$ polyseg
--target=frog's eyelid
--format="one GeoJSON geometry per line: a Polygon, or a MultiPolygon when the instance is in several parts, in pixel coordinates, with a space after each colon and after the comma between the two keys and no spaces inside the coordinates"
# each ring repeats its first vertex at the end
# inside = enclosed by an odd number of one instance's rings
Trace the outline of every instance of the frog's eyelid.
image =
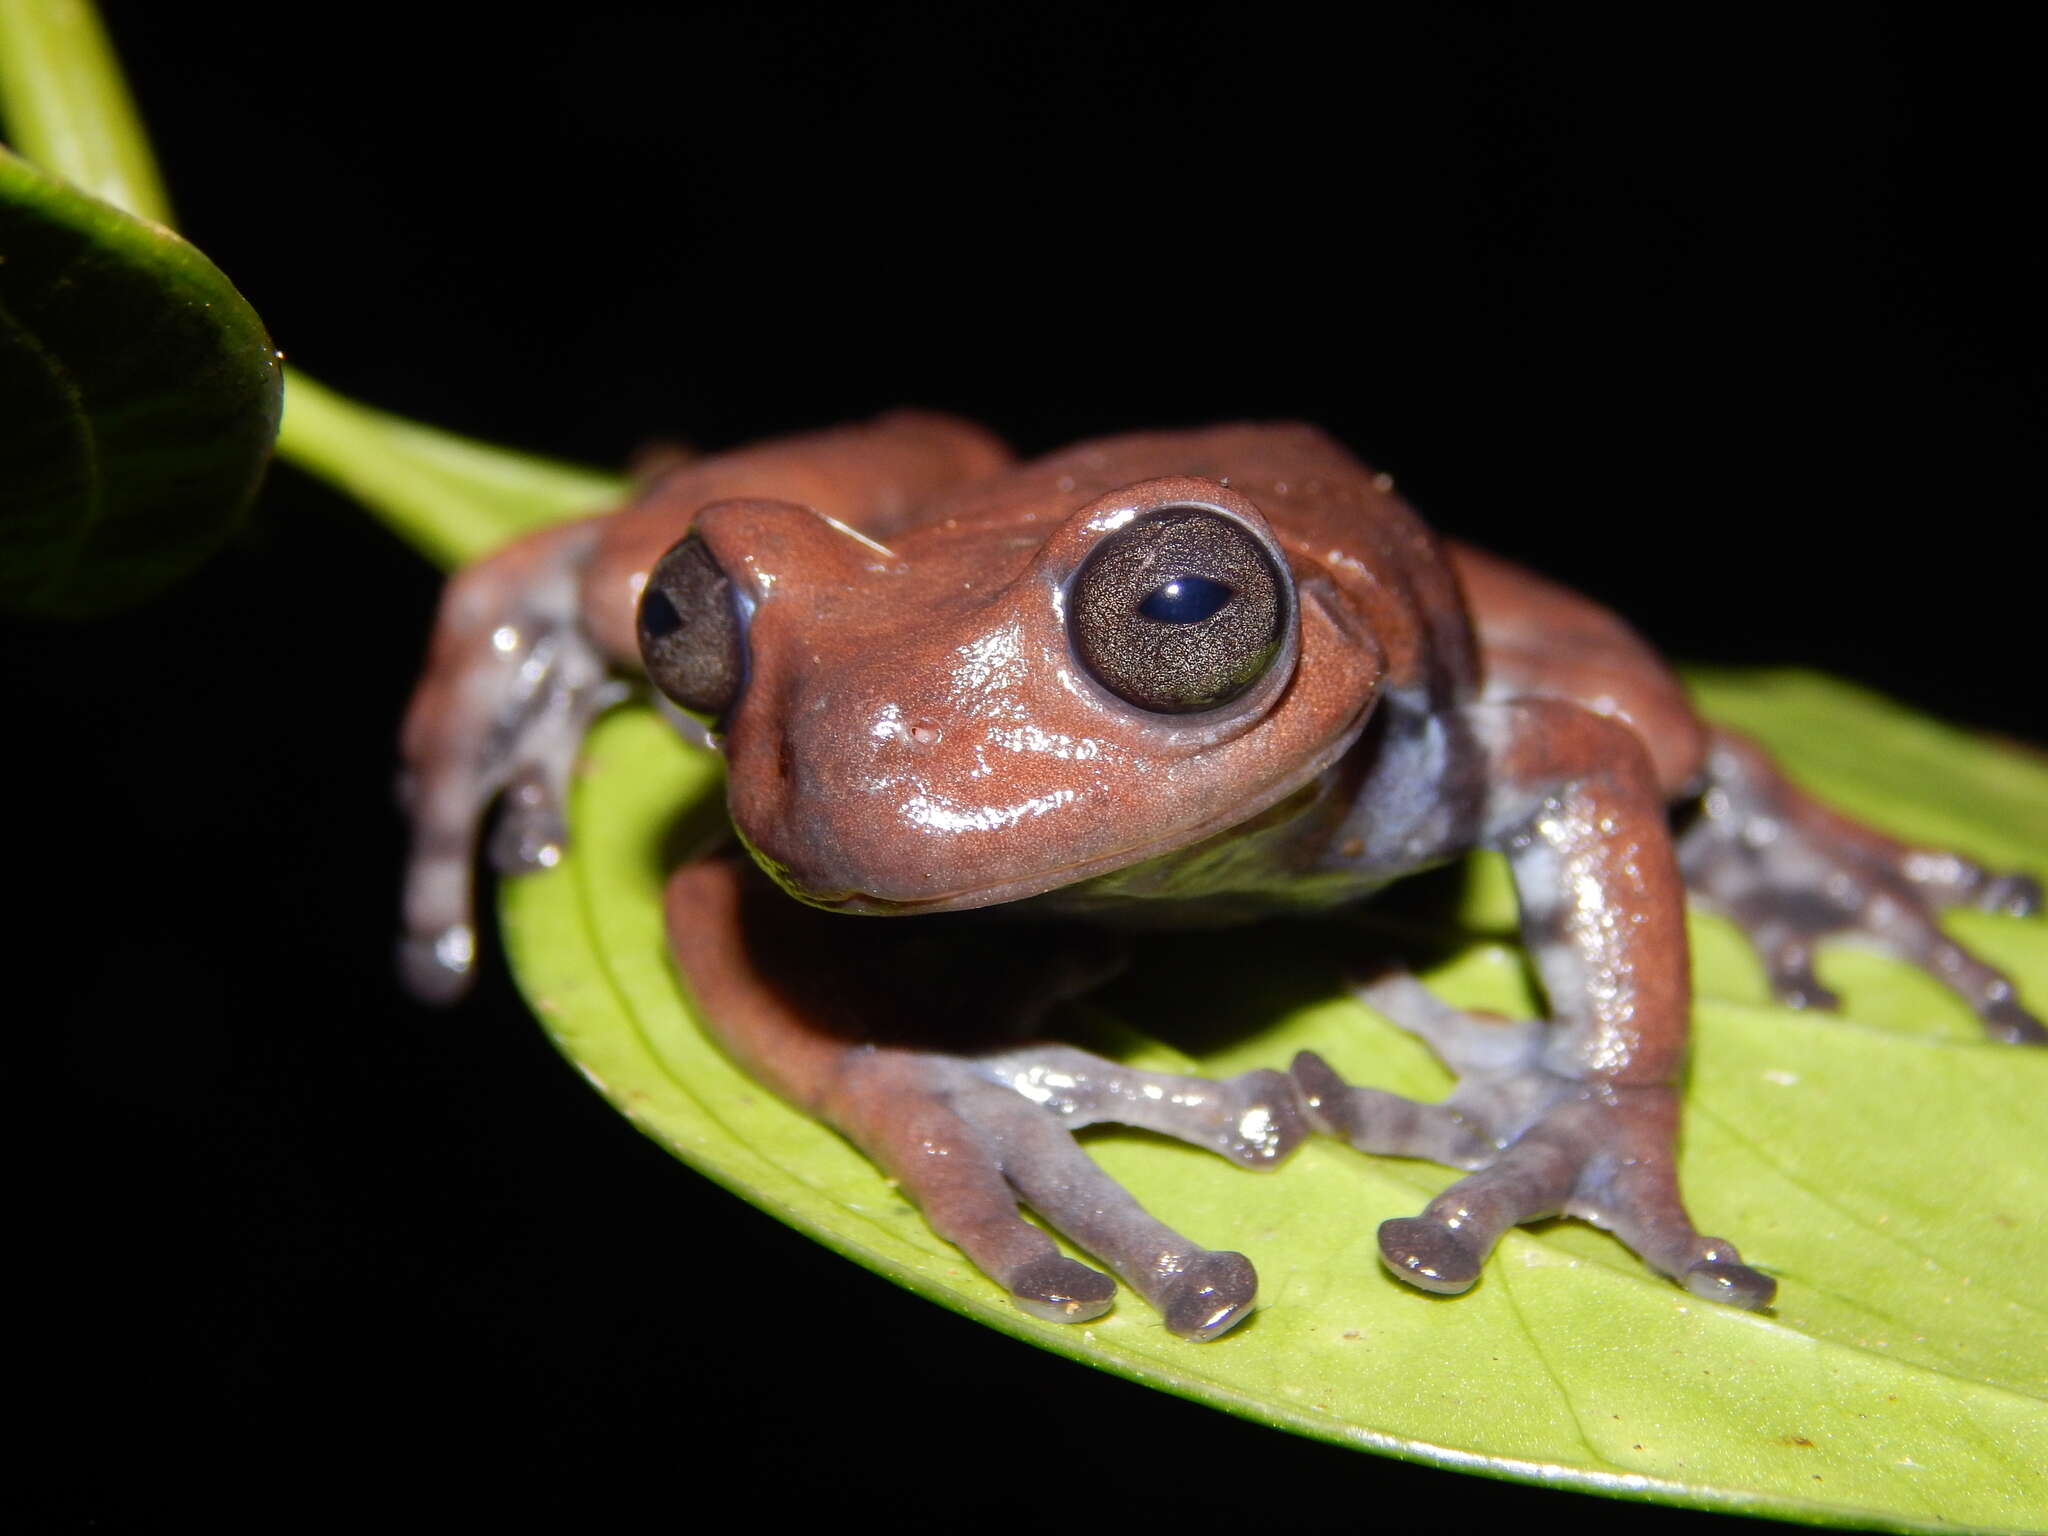
{"type": "Polygon", "coordinates": [[[1067,583],[1065,624],[1077,663],[1099,686],[1140,710],[1167,716],[1203,714],[1230,706],[1265,678],[1285,652],[1294,617],[1288,568],[1257,528],[1224,509],[1196,501],[1153,507],[1098,540],[1067,583]],[[1206,612],[1181,620],[1150,611],[1154,601],[1177,578],[1227,590],[1227,596],[1206,612]]]}
{"type": "Polygon", "coordinates": [[[677,542],[657,561],[641,594],[636,615],[636,627],[643,663],[650,681],[663,694],[685,709],[718,719],[729,713],[743,692],[749,671],[748,638],[754,604],[716,559],[701,536],[693,532],[677,542]]]}
{"type": "Polygon", "coordinates": [[[869,550],[891,560],[897,559],[895,551],[851,526],[826,514],[815,513],[821,520],[834,530],[854,540],[869,550]]]}

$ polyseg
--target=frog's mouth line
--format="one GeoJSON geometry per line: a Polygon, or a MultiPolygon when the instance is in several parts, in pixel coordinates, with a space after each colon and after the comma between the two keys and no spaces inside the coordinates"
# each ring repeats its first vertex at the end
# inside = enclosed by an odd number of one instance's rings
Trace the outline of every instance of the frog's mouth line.
{"type": "Polygon", "coordinates": [[[806,889],[794,878],[788,867],[762,852],[740,831],[740,840],[759,865],[789,896],[817,909],[854,916],[900,917],[958,912],[1021,901],[1139,865],[1151,859],[1185,849],[1245,825],[1313,783],[1357,742],[1379,698],[1376,692],[1323,749],[1255,797],[1236,804],[1207,820],[1137,845],[1083,859],[1020,879],[915,898],[886,897],[858,889],[806,889]]]}

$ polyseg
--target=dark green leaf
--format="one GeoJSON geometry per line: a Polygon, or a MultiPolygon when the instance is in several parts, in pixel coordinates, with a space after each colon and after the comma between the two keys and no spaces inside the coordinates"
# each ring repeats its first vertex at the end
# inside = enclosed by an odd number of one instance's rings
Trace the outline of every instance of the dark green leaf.
{"type": "Polygon", "coordinates": [[[42,616],[91,616],[131,604],[169,586],[221,545],[239,525],[261,477],[280,410],[280,367],[262,324],[224,276],[198,251],[162,226],[129,216],[0,150],[0,451],[0,606],[42,616]]]}

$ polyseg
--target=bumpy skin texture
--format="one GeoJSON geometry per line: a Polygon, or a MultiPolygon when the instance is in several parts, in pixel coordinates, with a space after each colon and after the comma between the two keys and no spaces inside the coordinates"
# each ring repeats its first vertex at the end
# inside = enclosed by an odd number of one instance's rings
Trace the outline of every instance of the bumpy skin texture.
{"type": "Polygon", "coordinates": [[[1420,1214],[1381,1226],[1381,1254],[1394,1275],[1431,1291],[1465,1290],[1508,1226],[1561,1212],[1599,1223],[1699,1297],[1761,1308],[1774,1283],[1686,1217],[1672,1162],[1690,997],[1681,873],[1755,937],[1783,996],[1824,1006],[1808,957],[1819,934],[1852,931],[1927,967],[1971,1003],[1995,1039],[2043,1039],[2008,982],[1943,937],[1934,919],[1951,904],[2031,911],[2039,891],[1946,854],[1907,848],[1805,800],[1750,743],[1705,728],[1656,657],[1612,615],[1549,582],[1434,536],[1378,477],[1310,427],[1243,426],[1102,440],[1022,466],[970,424],[910,413],[664,469],[620,513],[529,537],[452,582],[403,739],[416,846],[408,880],[406,972],[427,996],[459,992],[474,961],[468,871],[485,809],[506,792],[492,855],[501,870],[551,864],[563,846],[562,796],[583,728],[641,666],[635,617],[652,569],[687,533],[698,543],[664,568],[649,662],[680,699],[717,712],[734,825],[754,860],[715,859],[678,872],[666,898],[676,963],[726,1047],[758,1079],[860,1145],[976,1264],[1035,1316],[1081,1322],[1112,1305],[1111,1278],[1062,1255],[1021,1203],[1135,1289],[1184,1337],[1213,1338],[1252,1308],[1257,1279],[1244,1256],[1207,1250],[1156,1221],[1090,1162],[1070,1132],[1106,1120],[1178,1137],[1256,1169],[1274,1166],[1310,1131],[1470,1170],[1420,1214]],[[1480,846],[1507,854],[1550,1018],[1516,1022],[1468,1017],[1396,973],[1362,995],[1430,1044],[1460,1081],[1436,1106],[1342,1082],[1316,1057],[1218,1083],[1141,1072],[1029,1035],[1039,1013],[1115,968],[1101,935],[1120,924],[1219,924],[1343,905],[1480,846]],[[1135,526],[1194,517],[1223,526],[1120,543],[1111,598],[1086,587],[1090,554],[1135,526]],[[1215,706],[1161,713],[1130,701],[1168,696],[1221,649],[1230,688],[1215,706]],[[1128,552],[1157,546],[1171,562],[1224,550],[1230,570],[1161,569],[1154,594],[1128,552]],[[1697,794],[1704,810],[1675,849],[1666,806],[1697,794]],[[846,913],[922,915],[916,924],[846,924],[846,913]],[[1089,673],[1087,656],[1116,656],[1115,688],[1089,673]]]}

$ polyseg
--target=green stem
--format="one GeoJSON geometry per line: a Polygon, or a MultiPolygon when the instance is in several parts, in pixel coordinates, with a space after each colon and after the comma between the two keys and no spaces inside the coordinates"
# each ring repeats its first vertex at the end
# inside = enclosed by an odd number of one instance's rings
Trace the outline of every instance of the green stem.
{"type": "Polygon", "coordinates": [[[374,509],[386,524],[435,562],[448,567],[476,557],[517,533],[606,505],[619,496],[623,483],[610,476],[490,445],[421,425],[353,402],[294,370],[287,370],[284,419],[277,444],[279,455],[374,509]]]}
{"type": "Polygon", "coordinates": [[[174,221],[148,139],[104,29],[88,0],[0,0],[0,124],[23,157],[124,211],[169,227],[174,221]]]}

